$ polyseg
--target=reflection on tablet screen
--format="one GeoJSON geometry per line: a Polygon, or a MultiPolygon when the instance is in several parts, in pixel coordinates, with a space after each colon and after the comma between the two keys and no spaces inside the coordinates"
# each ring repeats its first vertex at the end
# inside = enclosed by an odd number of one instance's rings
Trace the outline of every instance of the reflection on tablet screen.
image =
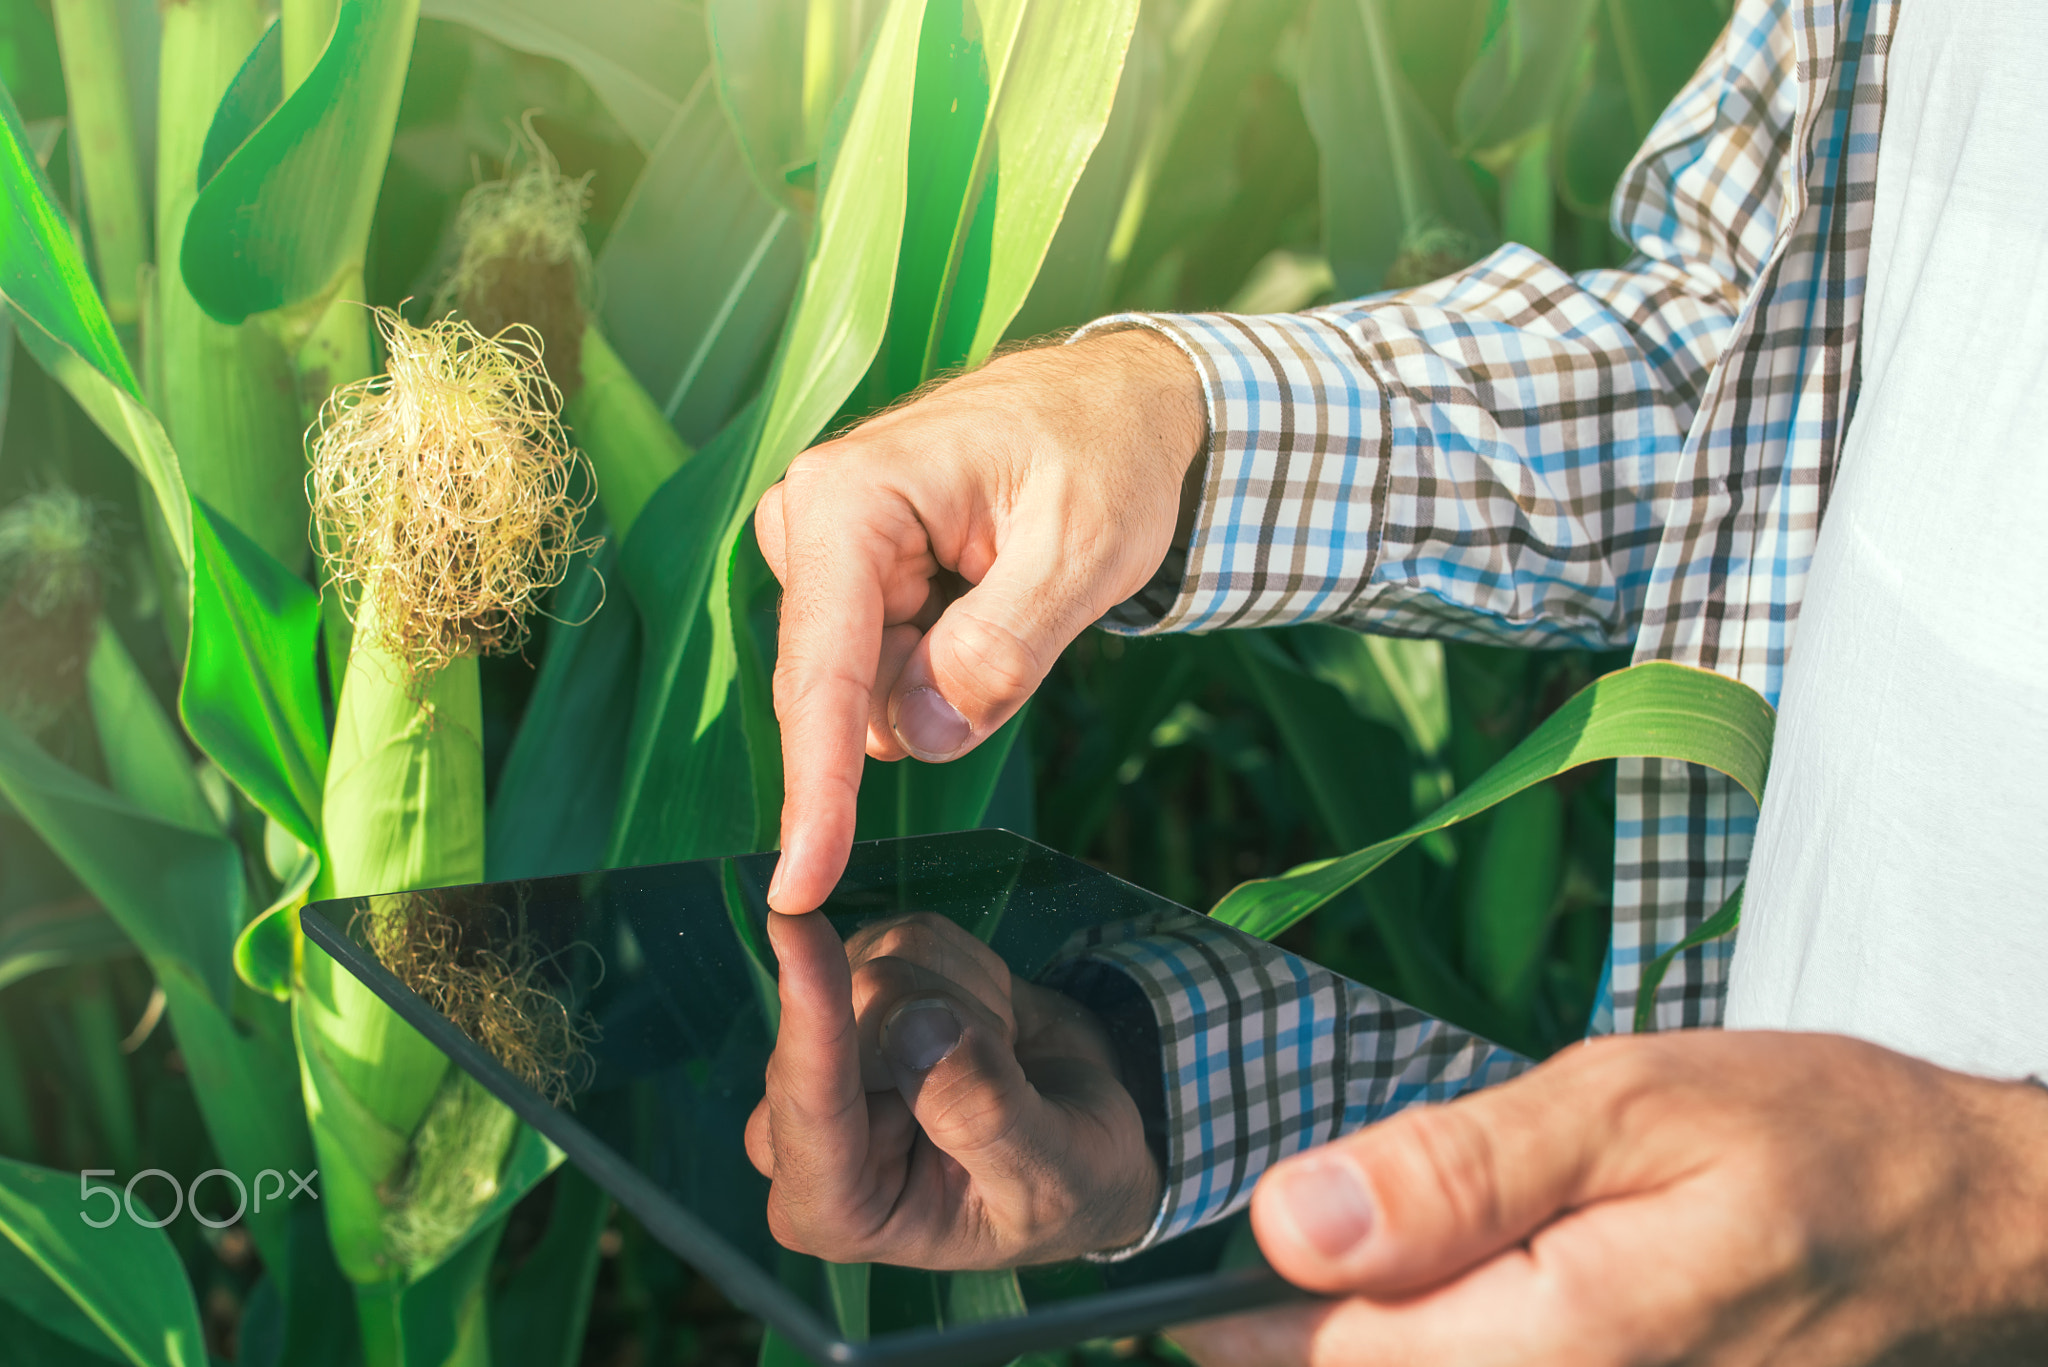
{"type": "MultiPolygon", "coordinates": [[[[1241,1215],[1116,1264],[1078,1262],[1001,1274],[951,1274],[882,1267],[842,1271],[778,1247],[765,1220],[768,1183],[745,1157],[743,1127],[760,1098],[775,1028],[774,962],[767,949],[765,890],[776,856],[766,854],[311,904],[302,917],[307,933],[626,1206],[648,1231],[817,1360],[904,1365],[1003,1362],[1019,1353],[1268,1304],[1295,1294],[1257,1260],[1241,1215]],[[913,1325],[888,1323],[887,1306],[929,1306],[913,1325]]],[[[939,912],[992,945],[1018,977],[1034,977],[1079,930],[1180,909],[1156,896],[1007,831],[975,831],[860,844],[825,911],[844,937],[866,922],[914,911],[939,912]]]]}

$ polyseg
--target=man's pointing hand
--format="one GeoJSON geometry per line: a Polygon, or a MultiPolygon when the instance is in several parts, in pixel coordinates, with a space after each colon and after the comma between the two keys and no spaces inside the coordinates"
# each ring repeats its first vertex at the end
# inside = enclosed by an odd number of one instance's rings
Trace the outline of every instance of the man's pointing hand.
{"type": "Polygon", "coordinates": [[[1019,710],[1067,644],[1111,607],[1141,589],[1168,554],[1181,511],[1183,483],[1204,439],[1205,413],[1194,366],[1172,343],[1149,331],[1126,329],[1067,346],[1016,352],[798,457],[757,506],[755,535],[783,591],[774,693],[786,771],[780,859],[768,896],[776,911],[799,914],[820,905],[836,882],[851,848],[862,756],[948,761],[974,748],[1019,710]]]}

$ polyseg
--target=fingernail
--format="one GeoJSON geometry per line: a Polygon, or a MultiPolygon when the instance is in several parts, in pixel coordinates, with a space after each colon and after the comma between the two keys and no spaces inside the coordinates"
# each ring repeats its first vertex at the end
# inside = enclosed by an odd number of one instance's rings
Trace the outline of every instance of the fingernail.
{"type": "Polygon", "coordinates": [[[898,702],[893,727],[900,742],[918,758],[928,760],[948,759],[966,744],[971,731],[967,719],[934,689],[920,686],[904,694],[898,702]]]}
{"type": "Polygon", "coordinates": [[[962,1033],[960,1022],[946,1002],[935,999],[911,1000],[896,1009],[885,1023],[883,1033],[883,1051],[895,1067],[916,1073],[925,1072],[947,1057],[958,1044],[962,1033]]]}
{"type": "Polygon", "coordinates": [[[1278,1183],[1277,1201],[1280,1211],[1310,1246],[1326,1257],[1337,1259],[1369,1236],[1376,1218],[1372,1199],[1356,1166],[1340,1159],[1312,1158],[1290,1164],[1274,1175],[1278,1183]]]}

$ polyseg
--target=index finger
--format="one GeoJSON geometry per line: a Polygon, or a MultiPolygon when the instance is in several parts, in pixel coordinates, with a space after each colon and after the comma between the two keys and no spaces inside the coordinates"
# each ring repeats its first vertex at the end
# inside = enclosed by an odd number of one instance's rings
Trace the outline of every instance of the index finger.
{"type": "Polygon", "coordinates": [[[851,847],[873,687],[879,659],[884,611],[882,569],[868,545],[849,535],[830,510],[807,507],[801,468],[793,466],[780,498],[784,587],[774,682],[775,709],[781,734],[785,793],[780,838],[781,853],[767,896],[777,912],[799,914],[822,905],[844,868],[851,847]]]}
{"type": "Polygon", "coordinates": [[[777,959],[780,1020],[766,1078],[776,1201],[807,1226],[856,1209],[861,1201],[869,1134],[866,1097],[860,1076],[857,1033],[852,1006],[851,973],[842,941],[821,912],[797,916],[769,915],[768,934],[777,959]]]}

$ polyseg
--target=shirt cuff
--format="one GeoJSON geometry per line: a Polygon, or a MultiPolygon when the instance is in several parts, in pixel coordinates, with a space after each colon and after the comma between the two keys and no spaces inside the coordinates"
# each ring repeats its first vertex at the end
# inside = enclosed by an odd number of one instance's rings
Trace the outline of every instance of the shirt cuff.
{"type": "Polygon", "coordinates": [[[1198,512],[1187,546],[1176,546],[1147,586],[1108,613],[1099,625],[1123,635],[1285,625],[1327,618],[1347,610],[1363,594],[1378,560],[1385,486],[1390,474],[1392,421],[1386,387],[1372,380],[1373,362],[1336,327],[1311,315],[1125,314],[1098,319],[1075,332],[1069,342],[1138,326],[1171,340],[1193,363],[1201,380],[1209,431],[1198,512]]]}

